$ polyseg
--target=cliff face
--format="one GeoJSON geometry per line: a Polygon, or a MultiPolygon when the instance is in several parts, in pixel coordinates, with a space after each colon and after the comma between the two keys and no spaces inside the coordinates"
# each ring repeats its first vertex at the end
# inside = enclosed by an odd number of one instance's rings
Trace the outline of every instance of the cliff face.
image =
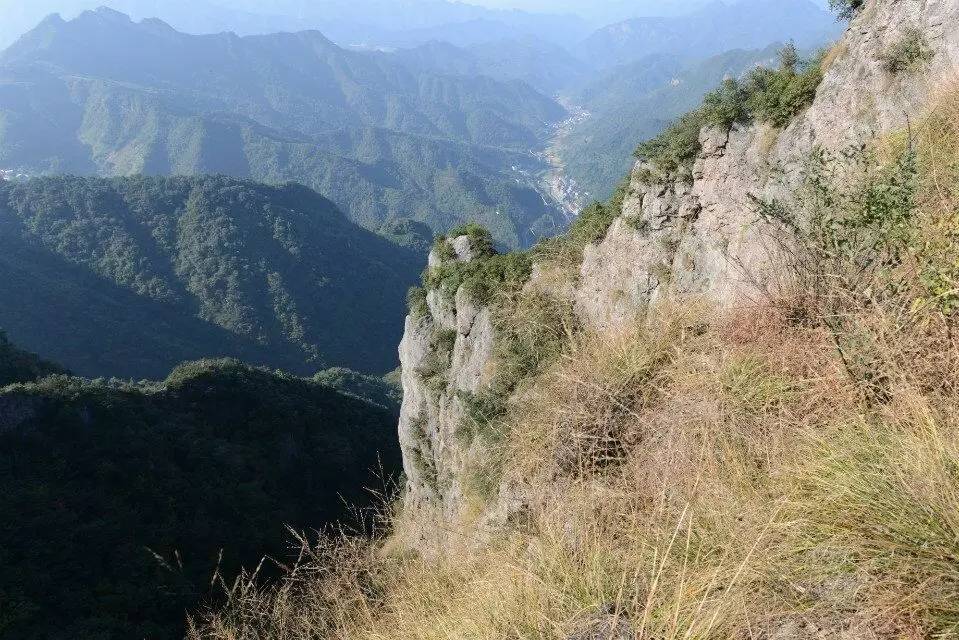
{"type": "Polygon", "coordinates": [[[770,258],[750,195],[762,197],[782,196],[801,179],[801,165],[815,147],[838,150],[908,127],[930,101],[934,93],[954,81],[959,62],[959,4],[918,0],[882,0],[868,5],[826,57],[826,73],[811,107],[781,132],[763,123],[731,130],[704,130],[701,134],[702,150],[694,165],[692,183],[644,184],[642,164],[635,167],[622,218],[615,222],[603,242],[587,248],[577,292],[577,309],[600,330],[631,321],[644,306],[665,296],[701,296],[720,305],[733,305],[748,299],[758,287],[772,284],[777,274],[774,258],[770,258]],[[910,32],[921,33],[934,55],[921,71],[898,74],[889,71],[884,60],[888,52],[909,37],[910,32]]]}
{"type": "MultiPolygon", "coordinates": [[[[428,291],[425,313],[407,317],[404,337],[400,346],[404,397],[399,426],[407,482],[406,507],[422,512],[433,508],[446,517],[453,517],[463,502],[463,469],[473,446],[456,435],[465,414],[460,393],[477,393],[486,381],[484,374],[493,357],[494,334],[490,309],[473,304],[462,286],[451,301],[435,290],[428,291]]],[[[469,239],[463,235],[450,241],[455,255],[452,260],[465,263],[475,259],[469,239]]],[[[435,249],[429,256],[430,268],[438,267],[443,260],[435,249]]]]}
{"type": "MultiPolygon", "coordinates": [[[[650,305],[665,299],[699,298],[727,307],[747,302],[761,289],[775,284],[781,273],[750,197],[785,197],[802,179],[804,162],[817,146],[838,151],[908,127],[940,89],[954,83],[959,63],[959,3],[930,0],[874,0],[863,9],[824,60],[824,77],[813,104],[782,131],[763,124],[733,127],[731,131],[708,129],[701,131],[702,149],[693,166],[692,180],[648,185],[649,172],[640,162],[634,169],[620,215],[615,219],[602,240],[586,246],[579,270],[560,287],[550,278],[550,292],[568,296],[582,325],[601,333],[626,328],[650,305]],[[897,74],[888,68],[887,53],[918,32],[933,54],[919,69],[897,74]]],[[[464,508],[462,469],[467,457],[487,455],[474,443],[465,448],[454,437],[463,414],[458,391],[476,392],[488,382],[496,336],[487,309],[475,307],[461,289],[452,304],[430,291],[426,315],[408,319],[401,349],[405,398],[400,426],[407,476],[407,507],[428,507],[445,518],[456,517],[464,508]],[[424,383],[424,364],[436,357],[437,332],[447,332],[453,342],[448,370],[438,385],[424,383]]],[[[546,269],[533,268],[533,285],[547,282],[546,269]]],[[[458,259],[467,259],[463,237],[455,240],[458,259]]],[[[501,486],[499,506],[515,492],[501,486]]]]}

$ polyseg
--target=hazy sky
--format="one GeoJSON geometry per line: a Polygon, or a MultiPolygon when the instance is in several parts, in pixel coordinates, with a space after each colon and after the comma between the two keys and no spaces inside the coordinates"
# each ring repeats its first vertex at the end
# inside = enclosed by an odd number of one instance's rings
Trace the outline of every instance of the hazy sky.
{"type": "MultiPolygon", "coordinates": [[[[642,12],[657,13],[665,13],[680,12],[708,0],[465,0],[471,4],[500,8],[516,8],[534,11],[557,12],[566,11],[579,13],[587,15],[613,7],[618,10],[623,8],[638,7],[642,12]]],[[[822,7],[828,5],[828,0],[811,0],[822,7]]]]}
{"type": "MultiPolygon", "coordinates": [[[[597,5],[610,4],[626,4],[622,2],[597,0],[471,0],[470,4],[476,4],[489,7],[504,8],[516,8],[539,11],[546,11],[573,10],[586,12],[595,9],[597,5]]],[[[689,4],[693,0],[660,0],[653,2],[649,2],[642,0],[636,0],[633,4],[654,4],[679,6],[689,4]]]]}
{"type": "Polygon", "coordinates": [[[533,11],[556,13],[565,12],[572,12],[587,16],[613,10],[632,9],[637,8],[644,12],[667,13],[680,12],[685,10],[692,5],[700,4],[705,0],[466,0],[470,3],[495,8],[515,8],[533,11]]]}

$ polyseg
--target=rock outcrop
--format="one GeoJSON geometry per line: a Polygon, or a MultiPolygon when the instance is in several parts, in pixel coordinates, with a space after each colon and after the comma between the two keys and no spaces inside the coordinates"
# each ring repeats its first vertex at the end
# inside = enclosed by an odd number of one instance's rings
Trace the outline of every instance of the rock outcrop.
{"type": "MultiPolygon", "coordinates": [[[[621,213],[602,240],[585,248],[579,271],[564,288],[551,285],[553,290],[566,291],[582,323],[598,332],[614,331],[631,323],[650,305],[665,299],[700,298],[725,307],[746,302],[781,276],[751,197],[786,197],[801,180],[803,164],[817,146],[838,151],[907,128],[935,98],[935,92],[955,82],[959,61],[959,3],[930,0],[870,0],[824,60],[824,77],[813,104],[782,131],[765,124],[734,126],[732,130],[704,129],[700,137],[702,149],[694,164],[691,180],[648,185],[649,170],[641,163],[635,166],[621,213]],[[912,33],[920,33],[933,53],[920,69],[906,73],[891,72],[885,59],[888,52],[912,33]]],[[[457,394],[482,390],[492,363],[495,336],[488,309],[476,307],[461,290],[451,302],[430,291],[427,315],[408,319],[401,351],[405,397],[400,431],[406,462],[408,507],[437,507],[442,517],[455,517],[463,503],[463,462],[482,453],[457,441],[456,432],[464,413],[457,394]],[[456,332],[448,368],[439,384],[430,388],[421,374],[436,357],[437,334],[456,332]]],[[[472,259],[465,237],[453,240],[457,260],[472,259]]],[[[434,252],[429,263],[435,266],[441,258],[434,252]]],[[[545,271],[533,268],[534,282],[545,271]]]]}
{"type": "MultiPolygon", "coordinates": [[[[404,396],[399,425],[400,441],[404,456],[404,468],[407,479],[406,507],[420,511],[430,509],[451,518],[463,502],[463,470],[473,445],[457,434],[464,416],[462,393],[478,393],[485,381],[487,368],[493,357],[494,334],[490,309],[473,304],[463,287],[450,300],[437,290],[427,291],[427,312],[420,316],[412,315],[407,318],[405,334],[400,346],[404,396]]],[[[456,261],[467,262],[476,259],[469,237],[461,236],[448,241],[452,246],[456,261]]],[[[429,256],[429,267],[440,267],[443,259],[435,249],[429,256]]]]}
{"type": "Polygon", "coordinates": [[[908,127],[935,97],[935,92],[956,82],[959,65],[959,4],[924,0],[879,0],[869,3],[825,58],[826,71],[812,106],[781,132],[761,123],[725,131],[710,128],[701,132],[702,150],[694,165],[692,183],[647,184],[642,180],[648,174],[641,163],[635,167],[622,218],[615,222],[602,242],[586,249],[577,295],[577,309],[596,329],[603,330],[632,320],[638,311],[660,298],[698,296],[721,305],[733,305],[749,299],[761,288],[776,284],[777,268],[750,196],[780,197],[800,180],[802,163],[816,147],[838,151],[908,127]],[[921,33],[933,55],[921,70],[895,74],[887,68],[886,54],[913,33],[921,33]]]}

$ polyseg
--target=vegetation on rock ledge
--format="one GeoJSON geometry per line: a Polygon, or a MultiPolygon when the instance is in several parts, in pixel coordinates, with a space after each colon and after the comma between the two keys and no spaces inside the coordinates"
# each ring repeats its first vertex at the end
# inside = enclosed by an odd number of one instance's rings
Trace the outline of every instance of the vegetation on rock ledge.
{"type": "Polygon", "coordinates": [[[692,165],[701,150],[700,136],[702,129],[715,127],[728,130],[735,125],[758,121],[780,128],[787,126],[792,120],[812,103],[823,76],[821,55],[811,60],[801,60],[794,45],[789,45],[780,52],[780,65],[776,70],[760,66],[748,74],[744,80],[732,78],[725,80],[719,88],[706,96],[700,108],[683,116],[658,136],[641,144],[637,149],[635,156],[652,164],[661,176],[671,176],[687,181],[691,179],[692,165]]]}

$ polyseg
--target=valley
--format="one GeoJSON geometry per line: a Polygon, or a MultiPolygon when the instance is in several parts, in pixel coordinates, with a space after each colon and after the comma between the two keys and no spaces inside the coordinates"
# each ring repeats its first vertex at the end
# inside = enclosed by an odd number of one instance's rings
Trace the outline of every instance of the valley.
{"type": "Polygon", "coordinates": [[[560,100],[571,116],[558,125],[550,138],[546,150],[536,154],[548,167],[544,174],[543,180],[548,198],[559,204],[566,215],[568,222],[572,221],[589,202],[591,194],[583,190],[569,174],[562,158],[562,150],[565,142],[575,131],[593,116],[588,111],[567,101],[560,100]]]}

